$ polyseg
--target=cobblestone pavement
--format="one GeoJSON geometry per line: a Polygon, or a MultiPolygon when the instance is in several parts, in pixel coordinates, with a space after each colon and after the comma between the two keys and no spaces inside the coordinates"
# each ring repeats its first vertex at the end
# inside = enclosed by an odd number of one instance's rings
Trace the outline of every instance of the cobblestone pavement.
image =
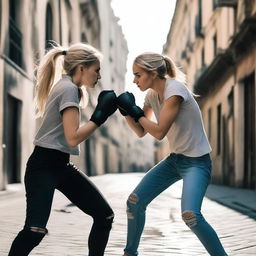
{"type": "MultiPolygon", "coordinates": [[[[147,218],[145,228],[139,249],[141,256],[186,256],[195,255],[199,256],[208,255],[205,250],[195,236],[181,220],[180,205],[180,196],[182,183],[178,182],[164,192],[149,205],[147,212],[147,218]]],[[[56,190],[52,211],[48,225],[49,233],[44,239],[38,247],[34,249],[31,255],[36,256],[42,255],[47,256],[83,256],[87,255],[87,239],[90,227],[92,223],[91,218],[72,205],[62,194],[56,190]]],[[[209,223],[214,227],[229,255],[246,256],[256,255],[256,224],[254,220],[231,209],[205,198],[202,209],[203,214],[209,223]]],[[[129,194],[139,181],[144,174],[139,173],[131,173],[127,174],[108,174],[91,178],[108,200],[115,212],[115,219],[106,251],[105,256],[121,256],[126,238],[126,200],[129,194]]],[[[6,256],[7,255],[11,242],[23,225],[25,210],[25,205],[24,190],[19,191],[11,194],[0,194],[0,256],[6,256]]]]}

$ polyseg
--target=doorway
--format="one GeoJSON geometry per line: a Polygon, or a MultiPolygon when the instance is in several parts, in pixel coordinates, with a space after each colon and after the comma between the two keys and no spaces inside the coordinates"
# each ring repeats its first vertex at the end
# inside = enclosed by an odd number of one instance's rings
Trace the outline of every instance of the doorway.
{"type": "Polygon", "coordinates": [[[256,95],[255,86],[255,72],[248,77],[244,81],[244,103],[245,101],[244,110],[245,110],[244,115],[244,134],[245,142],[244,140],[245,145],[244,158],[244,188],[255,189],[256,187],[256,166],[255,162],[256,154],[256,135],[255,137],[256,129],[255,124],[256,120],[255,115],[256,115],[255,106],[255,93],[256,95]]]}
{"type": "Polygon", "coordinates": [[[7,183],[17,183],[21,182],[21,136],[20,132],[21,122],[21,114],[22,102],[16,98],[8,94],[7,99],[7,107],[5,111],[5,115],[6,115],[5,119],[6,123],[5,128],[6,129],[5,133],[6,143],[5,141],[6,146],[5,155],[5,164],[7,175],[7,183]]]}

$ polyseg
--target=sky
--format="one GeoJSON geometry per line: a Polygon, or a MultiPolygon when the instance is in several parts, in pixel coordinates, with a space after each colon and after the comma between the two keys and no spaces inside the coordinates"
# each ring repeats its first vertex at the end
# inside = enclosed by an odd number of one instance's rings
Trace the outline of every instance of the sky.
{"type": "Polygon", "coordinates": [[[175,8],[176,0],[112,0],[111,5],[115,15],[120,19],[118,23],[122,26],[122,30],[127,41],[129,53],[127,63],[126,86],[126,90],[135,94],[137,105],[143,107],[145,92],[141,92],[133,82],[132,65],[134,58],[139,54],[149,51],[160,53],[162,53],[163,47],[166,41],[167,35],[169,31],[173,14],[175,8]]]}

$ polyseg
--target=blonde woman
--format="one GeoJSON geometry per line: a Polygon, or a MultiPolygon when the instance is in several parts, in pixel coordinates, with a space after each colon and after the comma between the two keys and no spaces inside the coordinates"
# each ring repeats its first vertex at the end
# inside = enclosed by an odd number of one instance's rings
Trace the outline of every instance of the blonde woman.
{"type": "Polygon", "coordinates": [[[146,95],[143,110],[135,104],[134,96],[129,91],[122,94],[117,98],[117,103],[121,113],[126,116],[126,120],[133,131],[141,138],[148,133],[160,141],[166,136],[169,142],[171,154],[151,169],[147,173],[128,198],[127,205],[128,231],[124,256],[134,256],[138,255],[138,248],[145,222],[145,213],[147,205],[162,192],[178,180],[183,179],[183,184],[181,204],[182,218],[187,225],[196,235],[211,256],[222,256],[227,255],[222,246],[217,235],[211,226],[206,222],[201,213],[201,204],[210,180],[211,172],[211,160],[209,154],[211,150],[203,125],[200,110],[192,94],[184,84],[184,74],[177,68],[172,60],[166,56],[155,53],[145,53],[136,57],[133,64],[134,82],[142,92],[148,90],[146,95]],[[155,114],[157,121],[151,121],[152,112],[155,114]]]}
{"type": "Polygon", "coordinates": [[[86,139],[112,114],[116,111],[116,94],[112,91],[102,91],[98,98],[98,104],[90,120],[85,125],[79,126],[80,112],[79,105],[82,95],[80,87],[84,85],[90,88],[94,88],[100,78],[100,62],[101,54],[94,48],[85,44],[79,43],[73,45],[66,49],[60,46],[52,48],[43,58],[38,69],[36,101],[38,114],[42,116],[42,123],[37,133],[34,141],[35,147],[33,152],[28,160],[25,176],[25,182],[27,205],[26,218],[24,227],[14,239],[8,256],[27,256],[34,247],[38,245],[47,233],[46,225],[50,214],[53,196],[55,189],[61,191],[65,196],[85,213],[93,217],[93,223],[88,240],[89,256],[102,256],[106,246],[114,217],[112,209],[102,195],[84,173],[83,173],[70,162],[70,155],[79,155],[79,144],[86,139]],[[54,85],[54,77],[62,71],[56,63],[60,60],[63,64],[63,68],[66,74],[54,85]]]}

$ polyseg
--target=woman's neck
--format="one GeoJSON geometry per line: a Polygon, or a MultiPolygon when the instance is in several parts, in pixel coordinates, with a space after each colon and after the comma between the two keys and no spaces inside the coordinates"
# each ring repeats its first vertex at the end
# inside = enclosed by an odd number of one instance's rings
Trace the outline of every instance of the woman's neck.
{"type": "Polygon", "coordinates": [[[161,102],[163,101],[165,86],[166,83],[166,79],[159,79],[155,81],[152,87],[152,88],[158,95],[159,101],[161,102]]]}

